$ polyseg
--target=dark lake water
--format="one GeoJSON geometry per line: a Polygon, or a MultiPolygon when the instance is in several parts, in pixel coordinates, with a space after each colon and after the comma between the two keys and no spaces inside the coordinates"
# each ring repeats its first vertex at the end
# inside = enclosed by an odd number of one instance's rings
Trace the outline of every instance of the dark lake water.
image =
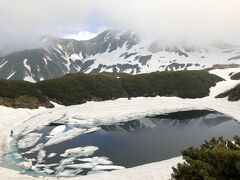
{"type": "MultiPolygon", "coordinates": [[[[88,146],[97,146],[99,149],[90,157],[97,156],[101,157],[102,156],[106,157],[116,165],[127,167],[132,167],[144,164],[163,160],[175,157],[180,155],[182,150],[190,146],[200,146],[205,140],[209,140],[213,137],[217,137],[222,136],[231,140],[234,135],[240,134],[240,125],[231,118],[217,112],[205,111],[187,111],[185,112],[180,112],[134,120],[117,124],[100,126],[101,129],[92,133],[80,135],[70,140],[44,148],[49,156],[50,153],[57,153],[56,156],[49,158],[44,158],[46,164],[58,163],[63,159],[58,155],[63,154],[65,150],[72,148],[88,146]]],[[[54,127],[52,126],[48,126],[39,132],[44,133],[44,137],[37,143],[46,143],[46,137],[54,127]]],[[[24,155],[22,156],[26,158],[37,158],[37,153],[30,154],[24,155]]],[[[19,153],[23,153],[31,149],[27,149],[19,150],[19,153]]],[[[85,170],[81,173],[86,174],[89,170],[85,170]]]]}

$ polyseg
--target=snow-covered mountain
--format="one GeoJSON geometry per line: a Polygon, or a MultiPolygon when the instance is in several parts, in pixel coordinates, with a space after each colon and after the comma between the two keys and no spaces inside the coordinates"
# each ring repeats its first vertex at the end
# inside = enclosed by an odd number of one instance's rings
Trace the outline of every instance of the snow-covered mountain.
{"type": "Polygon", "coordinates": [[[190,70],[200,69],[212,67],[213,64],[230,64],[235,63],[240,64],[240,47],[227,44],[219,44],[206,47],[198,47],[183,43],[173,44],[159,39],[153,40],[145,40],[135,33],[131,31],[108,30],[101,33],[91,40],[80,41],[69,39],[65,39],[48,36],[42,36],[41,40],[46,44],[42,47],[12,53],[0,58],[0,78],[5,79],[14,79],[30,81],[39,81],[59,77],[68,73],[85,72],[83,73],[100,72],[122,72],[134,74],[151,72],[155,71],[176,70],[181,70],[185,69],[190,70]]]}

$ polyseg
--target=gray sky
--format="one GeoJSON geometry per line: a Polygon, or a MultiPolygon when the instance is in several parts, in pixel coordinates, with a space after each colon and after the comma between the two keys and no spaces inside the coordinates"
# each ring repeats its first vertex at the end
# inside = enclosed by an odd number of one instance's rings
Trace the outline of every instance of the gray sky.
{"type": "Polygon", "coordinates": [[[226,41],[232,43],[240,43],[240,1],[238,0],[0,0],[0,21],[1,25],[0,32],[0,41],[1,47],[8,47],[13,45],[18,46],[26,46],[30,44],[35,44],[37,35],[46,34],[75,37],[86,39],[92,37],[96,33],[108,27],[112,28],[131,28],[149,38],[165,38],[170,40],[185,39],[201,43],[216,40],[226,41]]]}

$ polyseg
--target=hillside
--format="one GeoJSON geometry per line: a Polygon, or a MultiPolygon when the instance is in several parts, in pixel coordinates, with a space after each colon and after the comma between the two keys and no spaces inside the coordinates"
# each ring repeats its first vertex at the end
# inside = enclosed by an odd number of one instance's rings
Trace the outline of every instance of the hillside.
{"type": "Polygon", "coordinates": [[[49,36],[42,36],[39,41],[42,46],[35,48],[10,53],[0,58],[0,79],[23,80],[32,82],[46,80],[61,77],[67,74],[80,72],[87,73],[99,73],[104,72],[125,73],[134,74],[147,73],[159,71],[196,70],[206,69],[211,67],[215,64],[238,64],[240,59],[239,55],[240,51],[240,47],[221,43],[209,45],[205,47],[198,46],[185,42],[181,42],[175,43],[164,41],[160,39],[151,39],[147,40],[136,33],[132,31],[108,30],[99,34],[92,39],[88,40],[80,41],[49,36]]]}
{"type": "Polygon", "coordinates": [[[239,85],[234,88],[226,92],[222,93],[217,96],[217,98],[223,98],[228,97],[228,100],[231,101],[236,101],[240,100],[240,85],[239,85]]]}
{"type": "Polygon", "coordinates": [[[214,86],[217,82],[222,80],[220,77],[210,74],[206,71],[179,71],[175,72],[158,72],[146,74],[133,75],[114,73],[99,73],[85,74],[83,73],[69,74],[64,77],[35,83],[31,83],[23,81],[0,80],[0,105],[3,105],[18,108],[22,107],[31,108],[36,108],[40,106],[52,107],[50,100],[54,101],[60,104],[67,105],[81,104],[87,101],[97,101],[113,99],[124,97],[137,97],[142,96],[146,97],[161,96],[175,96],[183,98],[200,98],[208,95],[210,87],[214,86]]]}
{"type": "Polygon", "coordinates": [[[231,79],[234,80],[240,80],[240,72],[238,73],[237,73],[231,76],[231,79]]]}

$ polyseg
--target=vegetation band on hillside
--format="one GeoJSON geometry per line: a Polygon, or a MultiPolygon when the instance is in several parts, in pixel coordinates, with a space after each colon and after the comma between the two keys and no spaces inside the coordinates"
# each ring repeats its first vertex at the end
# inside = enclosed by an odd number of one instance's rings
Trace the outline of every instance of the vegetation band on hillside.
{"type": "Polygon", "coordinates": [[[52,107],[54,106],[49,101],[54,101],[61,104],[69,106],[70,105],[80,104],[89,101],[98,101],[114,99],[124,97],[137,97],[141,96],[145,97],[164,96],[176,96],[182,98],[201,98],[209,95],[210,90],[209,89],[222,79],[216,75],[210,74],[206,71],[178,71],[176,72],[157,72],[146,74],[133,75],[120,73],[98,73],[86,74],[82,73],[70,74],[60,78],[48,80],[36,83],[32,83],[21,81],[0,80],[0,105],[3,105],[16,108],[38,108],[39,106],[52,107]]]}

